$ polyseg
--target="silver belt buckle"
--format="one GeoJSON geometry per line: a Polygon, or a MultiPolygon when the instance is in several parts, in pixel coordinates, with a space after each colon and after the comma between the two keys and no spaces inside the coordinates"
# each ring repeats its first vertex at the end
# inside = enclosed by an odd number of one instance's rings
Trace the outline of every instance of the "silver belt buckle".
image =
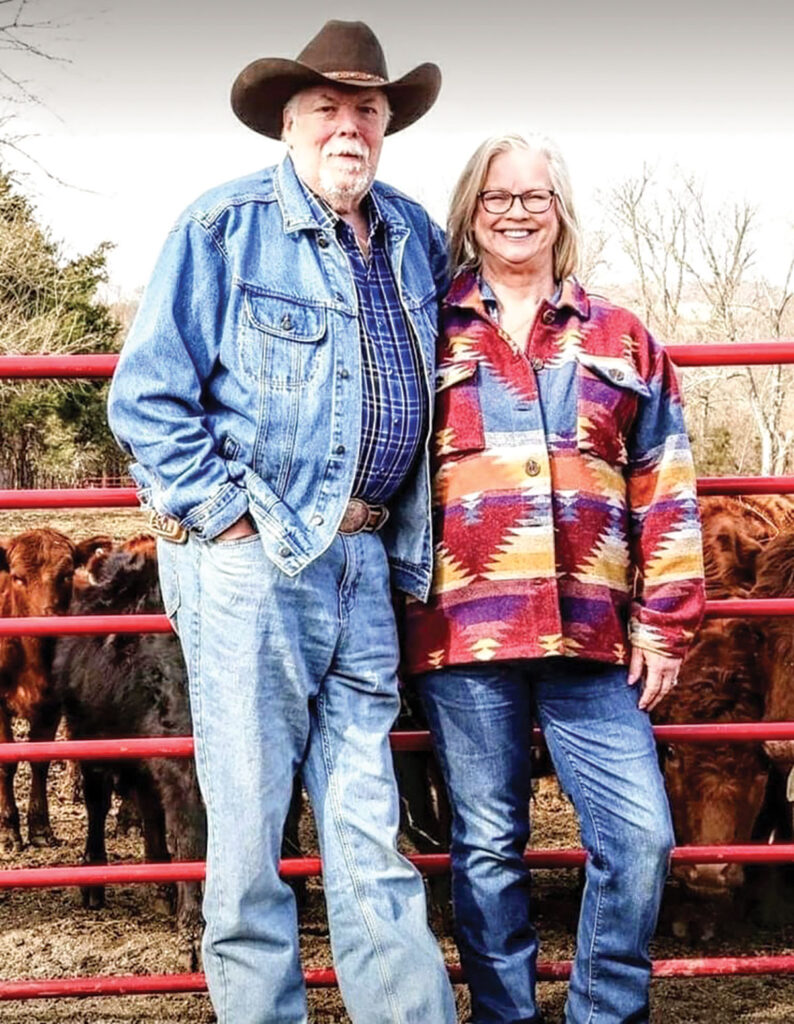
{"type": "Polygon", "coordinates": [[[171,543],[184,544],[188,539],[188,531],[175,519],[157,512],[154,508],[150,508],[147,515],[149,528],[154,534],[171,543]]]}
{"type": "Polygon", "coordinates": [[[359,498],[352,498],[348,503],[338,532],[350,535],[365,532],[375,532],[383,526],[388,518],[388,510],[383,506],[371,506],[359,498]],[[373,523],[373,518],[377,515],[377,521],[373,523]]]}

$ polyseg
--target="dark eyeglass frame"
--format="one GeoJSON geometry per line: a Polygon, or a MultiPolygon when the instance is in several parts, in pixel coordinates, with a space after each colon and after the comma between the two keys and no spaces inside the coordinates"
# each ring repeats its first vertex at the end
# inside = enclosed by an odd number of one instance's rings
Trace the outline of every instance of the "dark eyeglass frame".
{"type": "Polygon", "coordinates": [[[479,191],[476,197],[486,212],[497,215],[503,215],[510,212],[517,198],[525,212],[538,214],[547,212],[551,207],[557,192],[553,189],[534,189],[521,193],[514,194],[502,189],[488,189],[479,191]],[[509,204],[502,209],[490,209],[486,197],[496,195],[505,198],[509,197],[509,204]],[[548,194],[548,201],[543,208],[531,208],[526,204],[533,198],[537,198],[539,193],[548,194]]]}

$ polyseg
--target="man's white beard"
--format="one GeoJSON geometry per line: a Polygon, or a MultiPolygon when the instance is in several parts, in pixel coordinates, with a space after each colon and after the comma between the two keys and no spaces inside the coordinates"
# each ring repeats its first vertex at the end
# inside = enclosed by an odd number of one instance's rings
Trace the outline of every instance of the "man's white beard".
{"type": "Polygon", "coordinates": [[[321,164],[319,175],[320,192],[333,207],[334,201],[346,204],[354,203],[361,199],[370,187],[373,176],[369,165],[370,151],[363,143],[350,141],[346,142],[337,140],[328,143],[322,154],[323,159],[341,153],[352,153],[363,158],[363,166],[360,171],[352,174],[321,164]]]}

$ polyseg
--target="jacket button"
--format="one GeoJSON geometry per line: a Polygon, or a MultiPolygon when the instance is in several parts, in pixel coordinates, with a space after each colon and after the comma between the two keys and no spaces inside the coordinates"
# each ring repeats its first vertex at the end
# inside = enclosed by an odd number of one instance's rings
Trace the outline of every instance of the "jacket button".
{"type": "Polygon", "coordinates": [[[280,548],[278,553],[280,557],[286,559],[290,557],[292,553],[290,548],[285,545],[280,548]]]}
{"type": "Polygon", "coordinates": [[[530,364],[533,370],[538,371],[542,369],[544,365],[544,360],[537,356],[533,356],[530,360],[530,364]]]}
{"type": "Polygon", "coordinates": [[[314,514],[311,519],[311,524],[317,526],[322,525],[324,521],[324,517],[320,514],[314,514]]]}
{"type": "Polygon", "coordinates": [[[350,377],[350,373],[346,368],[342,368],[339,372],[339,377],[346,380],[350,377]]]}
{"type": "Polygon", "coordinates": [[[535,459],[528,459],[525,465],[526,474],[532,477],[539,475],[541,468],[540,464],[535,459]]]}
{"type": "Polygon", "coordinates": [[[287,331],[291,331],[293,326],[290,315],[286,313],[282,318],[280,325],[283,330],[287,331]]]}
{"type": "Polygon", "coordinates": [[[324,249],[328,247],[329,242],[326,236],[322,234],[320,234],[317,241],[320,248],[324,249]]]}
{"type": "Polygon", "coordinates": [[[551,309],[547,309],[543,314],[541,319],[543,323],[549,325],[553,323],[555,319],[556,315],[555,311],[551,309]]]}
{"type": "Polygon", "coordinates": [[[342,455],[344,454],[346,450],[345,446],[340,444],[336,446],[334,450],[336,455],[342,455]]]}
{"type": "Polygon", "coordinates": [[[624,372],[618,369],[611,370],[609,376],[616,382],[620,383],[624,380],[625,376],[624,372]]]}

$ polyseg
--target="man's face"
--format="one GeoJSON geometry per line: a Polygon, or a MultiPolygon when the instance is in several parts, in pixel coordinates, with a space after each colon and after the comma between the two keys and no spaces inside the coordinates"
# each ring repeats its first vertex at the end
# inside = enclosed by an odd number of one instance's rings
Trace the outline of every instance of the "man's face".
{"type": "Polygon", "coordinates": [[[343,213],[355,208],[368,190],[375,176],[387,123],[387,103],[382,90],[344,89],[327,85],[302,90],[285,110],[283,138],[287,144],[298,176],[314,191],[323,197],[334,210],[343,213]]]}

